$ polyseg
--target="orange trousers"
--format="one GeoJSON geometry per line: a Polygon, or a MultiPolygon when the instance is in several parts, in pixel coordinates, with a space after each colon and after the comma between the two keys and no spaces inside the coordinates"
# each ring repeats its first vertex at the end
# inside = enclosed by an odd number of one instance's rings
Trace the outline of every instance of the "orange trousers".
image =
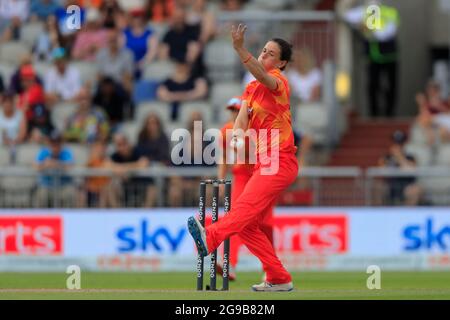
{"type": "Polygon", "coordinates": [[[275,203],[282,192],[296,180],[298,173],[298,163],[294,153],[280,153],[279,160],[279,167],[277,172],[270,175],[263,175],[261,172],[261,164],[256,164],[253,174],[247,183],[242,193],[232,205],[230,212],[216,223],[209,225],[206,229],[206,239],[209,252],[213,252],[224,240],[233,235],[237,234],[242,241],[252,253],[259,259],[266,274],[267,281],[274,284],[291,282],[291,277],[276,255],[272,244],[261,228],[261,226],[270,210],[266,210],[275,203]]]}
{"type": "MultiPolygon", "coordinates": [[[[244,171],[240,173],[234,173],[233,178],[232,190],[231,199],[231,207],[237,201],[239,197],[243,192],[247,183],[251,177],[251,172],[249,173],[244,171]]],[[[230,237],[230,244],[229,263],[235,269],[239,261],[239,251],[242,245],[244,245],[243,241],[240,239],[238,233],[230,237]]],[[[273,216],[273,209],[275,202],[266,209],[268,212],[263,214],[264,219],[260,226],[260,228],[264,233],[267,237],[272,245],[274,244],[273,239],[273,226],[272,222],[273,216]]]]}

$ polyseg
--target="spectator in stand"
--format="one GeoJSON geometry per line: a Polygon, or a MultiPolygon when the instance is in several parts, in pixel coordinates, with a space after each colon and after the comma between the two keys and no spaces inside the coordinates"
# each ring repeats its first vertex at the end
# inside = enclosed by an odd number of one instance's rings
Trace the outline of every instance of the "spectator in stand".
{"type": "Polygon", "coordinates": [[[47,103],[53,106],[56,103],[62,102],[75,101],[82,88],[81,78],[78,70],[72,66],[68,65],[68,60],[65,48],[55,48],[52,53],[52,59],[54,62],[54,67],[48,70],[45,76],[45,87],[47,103]]]}
{"type": "Polygon", "coordinates": [[[50,134],[50,130],[53,128],[51,124],[50,114],[45,105],[45,96],[44,91],[40,83],[38,83],[36,75],[32,65],[23,65],[20,70],[20,75],[22,91],[18,97],[18,101],[16,107],[23,112],[28,125],[28,129],[27,136],[30,141],[39,143],[43,142],[44,137],[50,134]]]}
{"type": "MultiPolygon", "coordinates": [[[[204,168],[212,166],[206,163],[203,154],[209,142],[203,140],[204,132],[194,132],[195,126],[195,122],[202,122],[202,129],[205,128],[201,112],[193,112],[188,123],[187,127],[189,134],[182,139],[182,149],[178,155],[180,159],[172,159],[172,165],[176,167],[189,168],[204,168]],[[190,156],[187,163],[184,162],[184,150],[190,150],[190,156]],[[201,163],[196,163],[194,159],[201,159],[201,163]],[[177,160],[183,160],[180,164],[177,160]],[[201,146],[201,148],[195,147],[197,146],[201,146]]],[[[186,177],[172,176],[169,181],[168,199],[169,201],[168,205],[174,207],[179,207],[185,205],[189,206],[194,205],[198,199],[198,187],[200,180],[207,177],[197,177],[199,176],[186,177]]],[[[208,193],[206,198],[210,198],[210,194],[208,193]]],[[[210,188],[207,192],[210,192],[210,188]]]]}
{"type": "Polygon", "coordinates": [[[106,141],[109,135],[109,123],[106,114],[100,109],[92,106],[91,97],[87,89],[83,88],[78,98],[78,107],[74,114],[68,119],[64,133],[64,137],[68,142],[87,143],[93,143],[96,141],[106,141]]]}
{"type": "Polygon", "coordinates": [[[294,53],[294,62],[292,66],[288,71],[287,74],[292,90],[293,95],[301,101],[305,103],[319,101],[321,97],[322,74],[319,68],[317,68],[314,59],[312,52],[308,48],[304,48],[294,53]]]}
{"type": "MultiPolygon", "coordinates": [[[[440,142],[446,144],[450,143],[450,107],[446,110],[434,116],[433,122],[437,128],[439,136],[440,142]]],[[[450,95],[448,98],[447,105],[450,106],[450,95]]]]}
{"type": "Polygon", "coordinates": [[[221,0],[221,9],[227,11],[239,11],[243,9],[244,4],[248,2],[248,0],[221,0]]]}
{"type": "Polygon", "coordinates": [[[117,127],[126,119],[131,117],[133,106],[131,99],[127,92],[123,90],[123,88],[111,78],[105,77],[100,81],[96,92],[93,99],[93,104],[101,108],[107,115],[109,119],[111,127],[111,131],[114,132],[117,127]]]}
{"type": "MultiPolygon", "coordinates": [[[[82,207],[108,207],[111,201],[108,197],[111,193],[109,190],[111,183],[111,179],[106,176],[97,176],[93,177],[90,177],[86,179],[84,187],[81,192],[80,197],[80,202],[82,207]]],[[[87,166],[91,169],[112,169],[112,164],[109,158],[108,158],[106,150],[107,148],[105,143],[101,141],[97,141],[91,145],[89,158],[87,166]]]]}
{"type": "Polygon", "coordinates": [[[172,15],[170,28],[164,36],[161,43],[159,53],[159,59],[164,60],[171,59],[177,61],[185,61],[194,66],[193,73],[197,73],[202,70],[196,70],[201,49],[198,41],[200,36],[198,29],[188,26],[186,20],[186,10],[180,7],[176,7],[172,15]]]}
{"type": "Polygon", "coordinates": [[[2,75],[0,73],[0,99],[2,95],[5,90],[3,79],[2,75]]]}
{"type": "Polygon", "coordinates": [[[102,4],[103,4],[104,0],[77,0],[78,5],[81,7],[88,8],[92,8],[99,9],[102,4]]]}
{"type": "MultiPolygon", "coordinates": [[[[9,91],[16,94],[20,94],[24,91],[22,84],[23,82],[21,76],[21,71],[22,67],[27,66],[31,66],[32,68],[32,58],[30,53],[26,53],[21,57],[19,65],[16,70],[11,77],[10,82],[9,91]]],[[[42,80],[36,74],[36,79],[38,83],[42,84],[42,80]]]]}
{"type": "Polygon", "coordinates": [[[161,24],[167,23],[171,17],[173,13],[175,6],[175,0],[146,0],[146,4],[144,9],[145,13],[145,17],[147,21],[151,21],[152,23],[161,24]]]}
{"type": "Polygon", "coordinates": [[[54,15],[50,15],[45,22],[45,31],[38,36],[34,49],[34,55],[36,60],[47,62],[51,62],[51,54],[54,49],[61,47],[65,47],[64,40],[62,36],[58,27],[56,18],[54,15]]]}
{"type": "Polygon", "coordinates": [[[100,79],[106,77],[110,77],[122,87],[130,94],[132,93],[133,83],[133,53],[121,44],[119,37],[119,33],[118,29],[108,29],[108,35],[107,46],[99,52],[96,59],[96,63],[98,67],[100,79]]]}
{"type": "Polygon", "coordinates": [[[72,207],[75,205],[74,201],[76,190],[72,178],[64,173],[73,167],[74,163],[74,158],[71,150],[63,146],[63,141],[61,135],[57,132],[52,132],[48,141],[48,146],[44,146],[37,154],[35,162],[33,166],[37,171],[41,172],[38,182],[38,187],[36,193],[36,203],[38,207],[48,207],[50,200],[59,207],[72,207]]]}
{"type": "Polygon", "coordinates": [[[186,15],[186,21],[188,25],[192,27],[195,31],[193,32],[199,34],[198,40],[201,46],[203,47],[215,36],[216,32],[216,20],[214,14],[208,9],[206,0],[191,0],[192,4],[186,15]]]}
{"type": "Polygon", "coordinates": [[[77,33],[74,45],[72,49],[72,58],[76,60],[81,60],[90,62],[94,61],[96,56],[98,52],[106,46],[108,38],[108,34],[106,29],[102,28],[100,21],[100,14],[98,10],[92,8],[87,10],[86,17],[86,22],[83,27],[81,31],[77,33]]]}
{"type": "Polygon", "coordinates": [[[150,63],[156,58],[158,47],[158,37],[152,28],[146,25],[144,18],[144,11],[140,9],[136,9],[131,12],[131,18],[129,26],[124,31],[125,44],[128,49],[130,49],[133,54],[135,66],[135,78],[139,79],[146,64],[150,63]]]}
{"type": "Polygon", "coordinates": [[[30,13],[31,17],[29,18],[33,21],[46,21],[49,17],[54,15],[56,11],[60,8],[58,2],[55,0],[31,0],[31,4],[30,13]]]}
{"type": "Polygon", "coordinates": [[[149,164],[147,157],[139,155],[136,149],[132,147],[129,141],[125,135],[121,133],[116,133],[113,139],[115,148],[115,152],[111,155],[112,167],[115,173],[116,183],[113,184],[109,190],[109,194],[108,196],[111,201],[110,205],[113,207],[118,207],[120,203],[119,200],[122,199],[125,205],[136,205],[136,203],[131,203],[132,200],[137,198],[145,196],[145,190],[141,186],[139,177],[130,177],[130,173],[132,170],[146,168],[149,164]]]}
{"type": "Polygon", "coordinates": [[[441,92],[439,84],[433,81],[429,81],[425,93],[418,93],[416,96],[416,101],[418,105],[419,111],[416,121],[419,126],[423,131],[429,145],[434,145],[437,141],[438,134],[436,131],[436,127],[435,118],[442,113],[450,112],[450,107],[448,103],[441,98],[441,92]]]}
{"type": "Polygon", "coordinates": [[[14,40],[20,40],[20,36],[21,28],[22,24],[26,22],[29,18],[30,12],[29,0],[2,0],[0,3],[0,42],[6,42],[14,40]]]}
{"type": "Polygon", "coordinates": [[[25,140],[27,129],[27,123],[22,111],[15,108],[14,101],[14,94],[8,92],[1,97],[0,98],[0,146],[4,145],[7,146],[14,146],[21,143],[25,140]]]}
{"type": "Polygon", "coordinates": [[[22,92],[19,95],[17,106],[19,110],[23,111],[26,116],[27,120],[30,120],[31,110],[32,106],[36,104],[41,104],[45,103],[45,96],[44,91],[41,84],[37,82],[36,74],[31,64],[25,64],[20,69],[20,76],[22,92]]]}
{"type": "Polygon", "coordinates": [[[27,134],[28,138],[31,142],[42,143],[45,136],[48,136],[53,128],[50,117],[50,113],[45,104],[45,94],[41,84],[37,82],[37,78],[32,65],[23,65],[20,70],[20,75],[22,91],[18,97],[18,102],[16,107],[23,112],[28,125],[28,130],[27,134]]]}
{"type": "Polygon", "coordinates": [[[101,16],[102,23],[104,28],[115,28],[121,30],[125,28],[127,23],[125,14],[117,0],[104,0],[101,5],[99,9],[101,16]]]}
{"type": "Polygon", "coordinates": [[[159,86],[157,90],[157,96],[159,100],[171,103],[172,105],[171,117],[173,121],[178,119],[179,104],[188,101],[193,101],[205,98],[208,92],[208,87],[207,82],[204,78],[196,76],[192,74],[190,65],[184,61],[176,62],[174,73],[159,86]]]}
{"type": "MultiPolygon", "coordinates": [[[[154,114],[147,115],[147,117],[139,134],[138,141],[136,148],[138,154],[147,158],[150,164],[158,163],[158,164],[166,166],[170,163],[170,153],[169,148],[170,144],[169,140],[164,131],[160,118],[154,114]]],[[[145,207],[153,207],[156,205],[157,195],[157,190],[153,179],[149,178],[141,178],[140,181],[141,185],[145,184],[146,190],[145,207]]]]}
{"type": "MultiPolygon", "coordinates": [[[[390,204],[403,204],[409,206],[417,206],[420,201],[422,191],[414,176],[409,177],[401,177],[389,178],[386,180],[388,187],[388,197],[390,204]]],[[[379,160],[379,164],[380,166],[389,168],[412,169],[416,167],[416,162],[415,158],[404,150],[404,146],[407,141],[407,136],[403,131],[397,130],[392,136],[393,143],[389,149],[389,153],[379,160]]]]}

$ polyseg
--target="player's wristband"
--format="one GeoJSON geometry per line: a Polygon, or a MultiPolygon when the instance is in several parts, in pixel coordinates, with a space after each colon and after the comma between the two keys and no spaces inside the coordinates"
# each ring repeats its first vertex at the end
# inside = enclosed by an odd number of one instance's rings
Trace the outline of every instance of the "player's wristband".
{"type": "Polygon", "coordinates": [[[243,60],[243,64],[246,64],[252,57],[252,56],[250,53],[248,57],[244,62],[243,60]]]}

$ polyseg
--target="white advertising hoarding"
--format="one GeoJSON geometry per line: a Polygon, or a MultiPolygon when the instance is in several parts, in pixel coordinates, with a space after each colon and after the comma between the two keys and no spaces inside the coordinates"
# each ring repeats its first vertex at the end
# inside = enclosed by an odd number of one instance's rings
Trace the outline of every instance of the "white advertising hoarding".
{"type": "MultiPolygon", "coordinates": [[[[193,209],[84,210],[0,210],[0,270],[58,270],[67,263],[80,265],[91,270],[141,270],[145,271],[178,270],[193,270],[195,266],[195,247],[186,227],[186,219],[197,210],[193,209]]],[[[276,208],[274,220],[274,238],[276,250],[288,268],[306,270],[347,270],[360,269],[371,264],[377,264],[386,269],[408,270],[415,269],[450,269],[450,209],[446,208],[276,208]]],[[[241,245],[241,257],[238,267],[243,270],[259,270],[261,264],[241,245]]]]}

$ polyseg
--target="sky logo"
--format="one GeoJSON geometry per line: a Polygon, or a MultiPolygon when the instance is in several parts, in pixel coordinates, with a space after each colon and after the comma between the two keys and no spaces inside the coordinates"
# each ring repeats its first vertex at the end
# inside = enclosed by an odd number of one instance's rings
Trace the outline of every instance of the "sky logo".
{"type": "Polygon", "coordinates": [[[116,235],[120,243],[117,250],[121,253],[129,253],[135,251],[140,251],[145,252],[154,251],[158,253],[172,253],[176,252],[186,235],[186,228],[180,227],[176,233],[172,232],[164,226],[160,226],[154,229],[149,228],[150,223],[144,219],[140,221],[139,226],[125,226],[117,231],[116,235]]]}
{"type": "Polygon", "coordinates": [[[450,243],[450,225],[444,225],[440,227],[437,227],[431,218],[428,218],[423,225],[411,225],[407,226],[403,231],[403,235],[406,240],[406,244],[403,248],[408,251],[428,250],[437,249],[441,251],[449,251],[450,243]]]}

